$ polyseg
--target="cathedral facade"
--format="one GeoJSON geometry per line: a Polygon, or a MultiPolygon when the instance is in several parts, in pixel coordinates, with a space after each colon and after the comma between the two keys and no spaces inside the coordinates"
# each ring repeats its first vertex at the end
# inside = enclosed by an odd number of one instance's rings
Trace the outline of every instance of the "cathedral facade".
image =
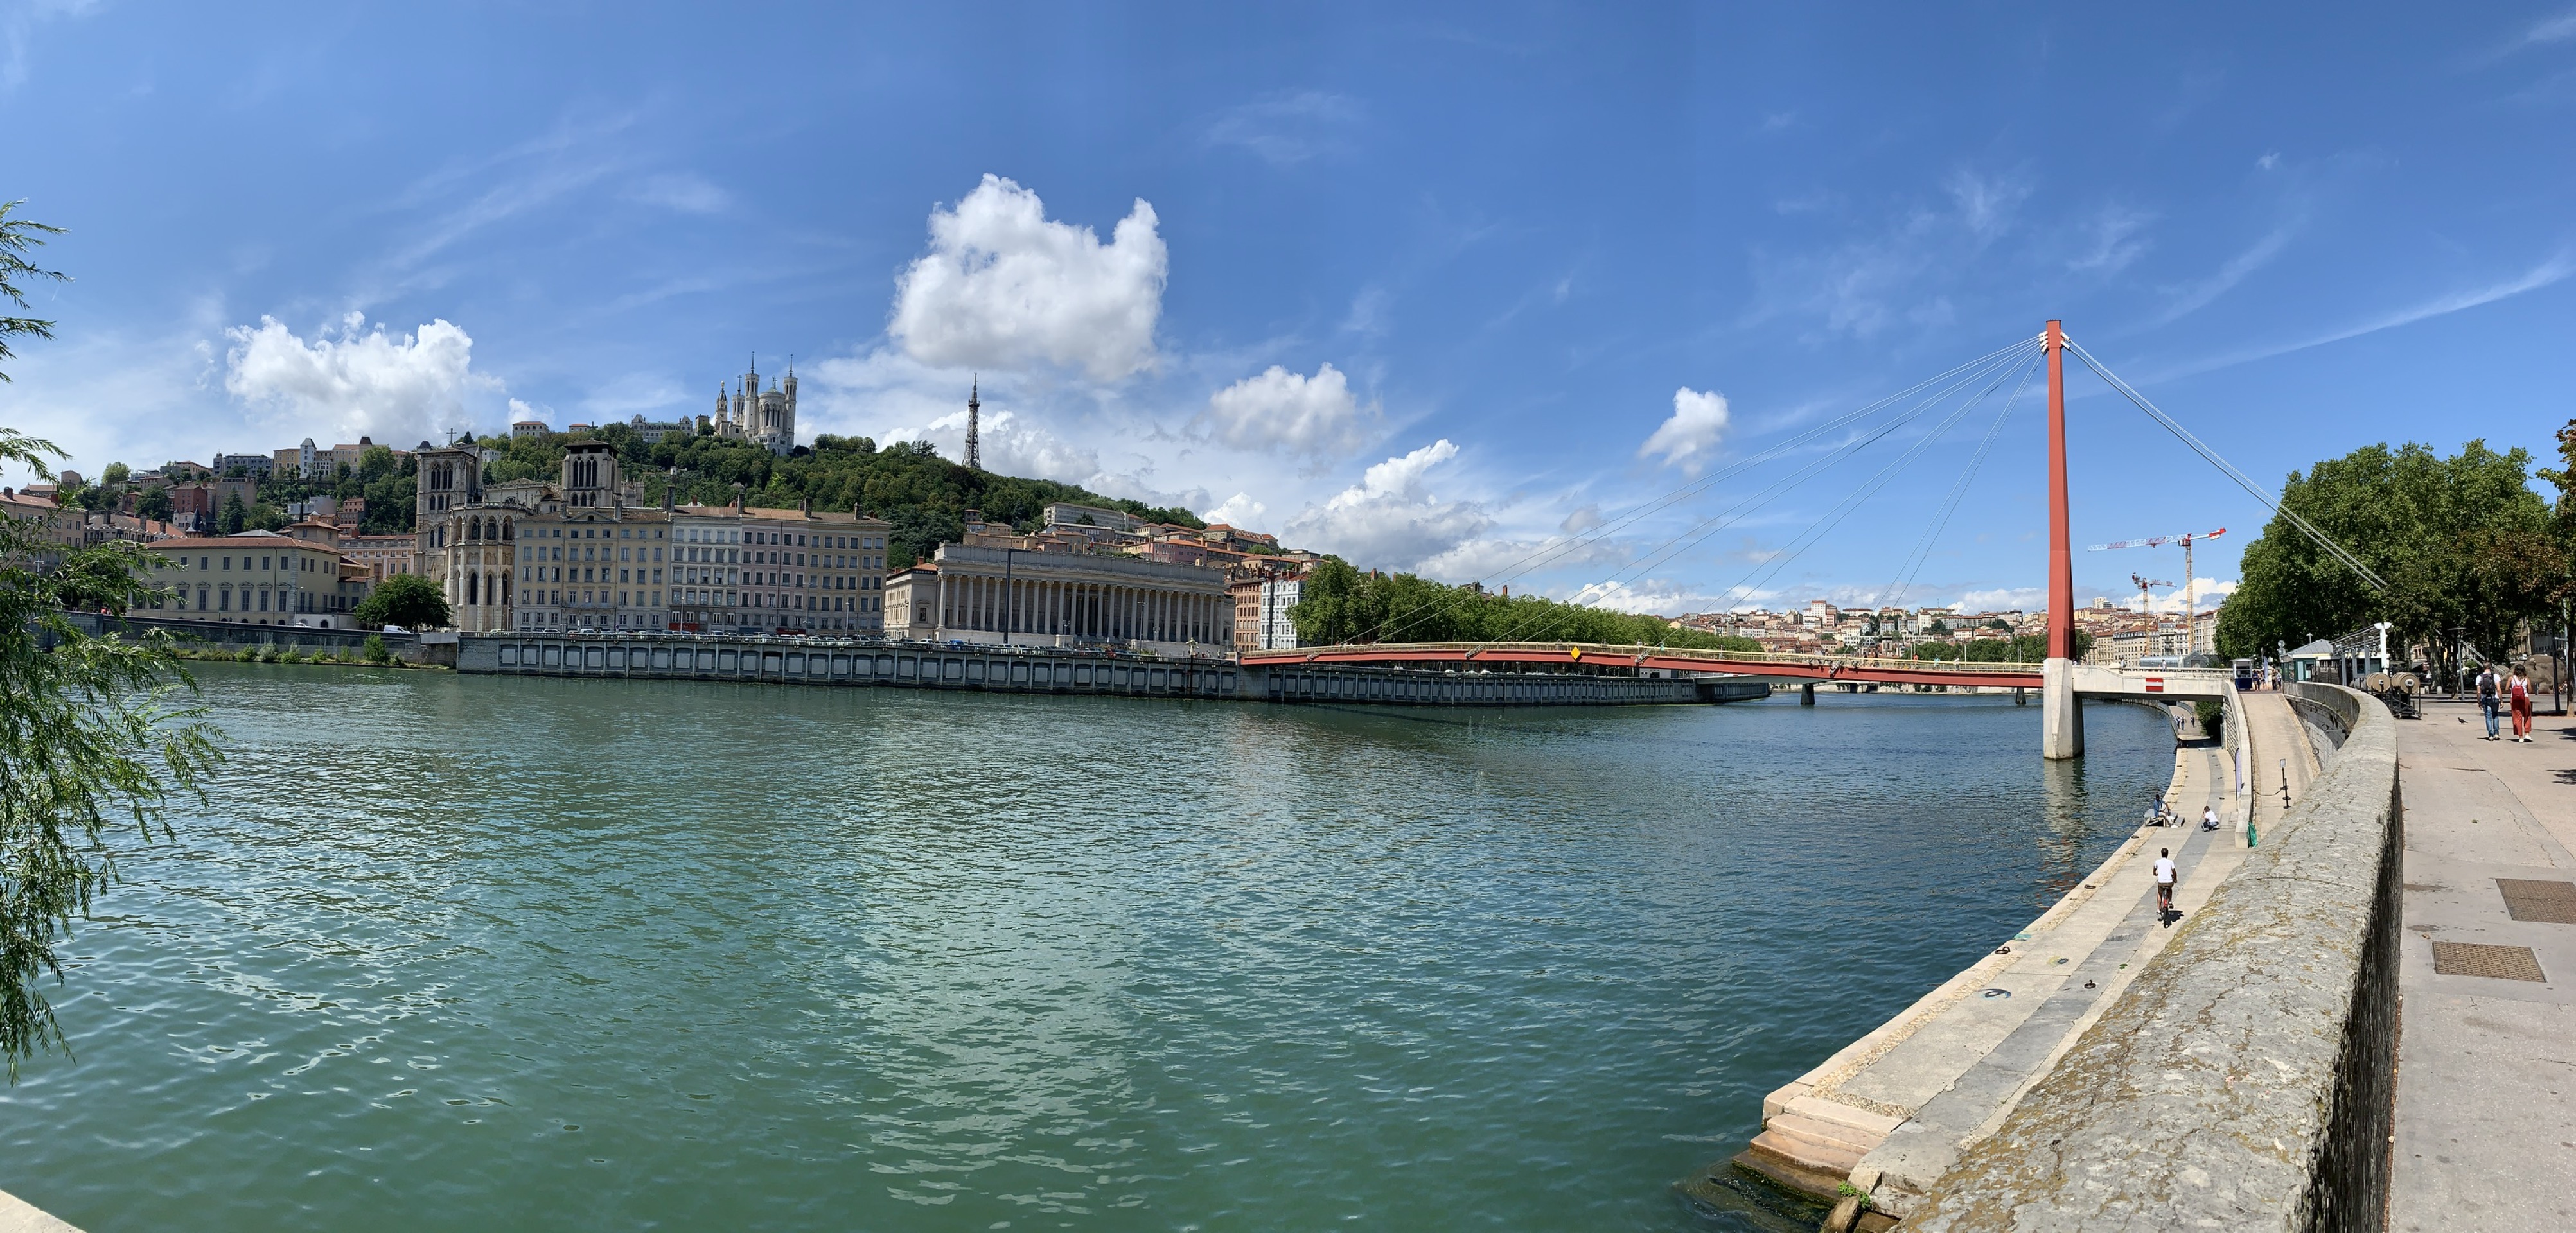
{"type": "Polygon", "coordinates": [[[730,393],[720,387],[716,400],[716,411],[710,425],[714,435],[754,441],[767,447],[774,455],[785,456],[795,448],[797,381],[791,366],[783,381],[773,379],[768,389],[762,389],[756,366],[739,379],[730,393]]]}

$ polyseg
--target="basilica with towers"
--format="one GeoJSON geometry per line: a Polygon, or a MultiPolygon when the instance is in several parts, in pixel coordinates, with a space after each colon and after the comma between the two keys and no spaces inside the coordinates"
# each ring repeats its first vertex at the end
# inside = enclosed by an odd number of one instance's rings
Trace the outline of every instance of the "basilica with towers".
{"type": "Polygon", "coordinates": [[[720,386],[710,427],[714,435],[749,440],[763,445],[774,454],[785,457],[796,445],[797,380],[791,364],[784,380],[772,379],[769,389],[762,389],[755,362],[750,371],[736,381],[731,392],[720,386]]]}

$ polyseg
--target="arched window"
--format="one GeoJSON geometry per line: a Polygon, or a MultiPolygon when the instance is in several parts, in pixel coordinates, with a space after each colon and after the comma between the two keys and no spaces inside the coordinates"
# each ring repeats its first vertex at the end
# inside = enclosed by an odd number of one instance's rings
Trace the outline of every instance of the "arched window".
{"type": "MultiPolygon", "coordinates": [[[[512,589],[511,578],[510,574],[505,573],[500,576],[500,603],[505,606],[511,603],[512,589]]],[[[507,527],[505,523],[505,536],[507,527]]]]}
{"type": "Polygon", "coordinates": [[[465,537],[468,542],[481,541],[482,537],[482,524],[480,518],[469,520],[465,537]]]}
{"type": "Polygon", "coordinates": [[[478,592],[480,577],[479,573],[468,571],[466,582],[466,607],[478,606],[479,600],[478,592]]]}
{"type": "Polygon", "coordinates": [[[500,536],[503,541],[513,541],[513,524],[505,519],[501,524],[500,536]]]}

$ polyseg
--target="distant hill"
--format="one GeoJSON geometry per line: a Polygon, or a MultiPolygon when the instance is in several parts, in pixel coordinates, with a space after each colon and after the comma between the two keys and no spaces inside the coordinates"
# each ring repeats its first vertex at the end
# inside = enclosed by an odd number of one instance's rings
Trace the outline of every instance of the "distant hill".
{"type": "Polygon", "coordinates": [[[615,445],[627,479],[641,483],[645,504],[658,506],[677,466],[678,503],[730,504],[740,483],[747,505],[791,509],[810,499],[815,510],[848,511],[855,506],[892,523],[888,565],[897,569],[927,555],[941,542],[963,540],[963,513],[975,509],[987,520],[1033,530],[1048,503],[1071,502],[1119,509],[1149,520],[1201,528],[1206,524],[1186,509],[1152,507],[1136,501],[1109,498],[1075,485],[971,470],[939,456],[928,442],[899,443],[882,448],[869,438],[824,435],[784,458],[756,443],[710,436],[672,438],[650,445],[626,425],[610,425],[575,436],[551,433],[520,438],[486,437],[480,443],[504,455],[487,468],[486,481],[555,477],[568,442],[594,438],[615,445]]]}

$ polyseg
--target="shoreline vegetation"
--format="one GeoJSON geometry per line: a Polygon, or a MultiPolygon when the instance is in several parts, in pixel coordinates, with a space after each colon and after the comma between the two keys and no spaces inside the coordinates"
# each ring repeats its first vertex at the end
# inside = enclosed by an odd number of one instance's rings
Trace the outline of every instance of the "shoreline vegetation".
{"type": "Polygon", "coordinates": [[[249,647],[229,648],[214,644],[191,645],[181,642],[170,647],[169,652],[174,658],[197,661],[392,668],[414,670],[441,666],[407,662],[389,652],[380,638],[370,635],[363,647],[343,646],[332,650],[306,649],[269,643],[249,647]]]}

